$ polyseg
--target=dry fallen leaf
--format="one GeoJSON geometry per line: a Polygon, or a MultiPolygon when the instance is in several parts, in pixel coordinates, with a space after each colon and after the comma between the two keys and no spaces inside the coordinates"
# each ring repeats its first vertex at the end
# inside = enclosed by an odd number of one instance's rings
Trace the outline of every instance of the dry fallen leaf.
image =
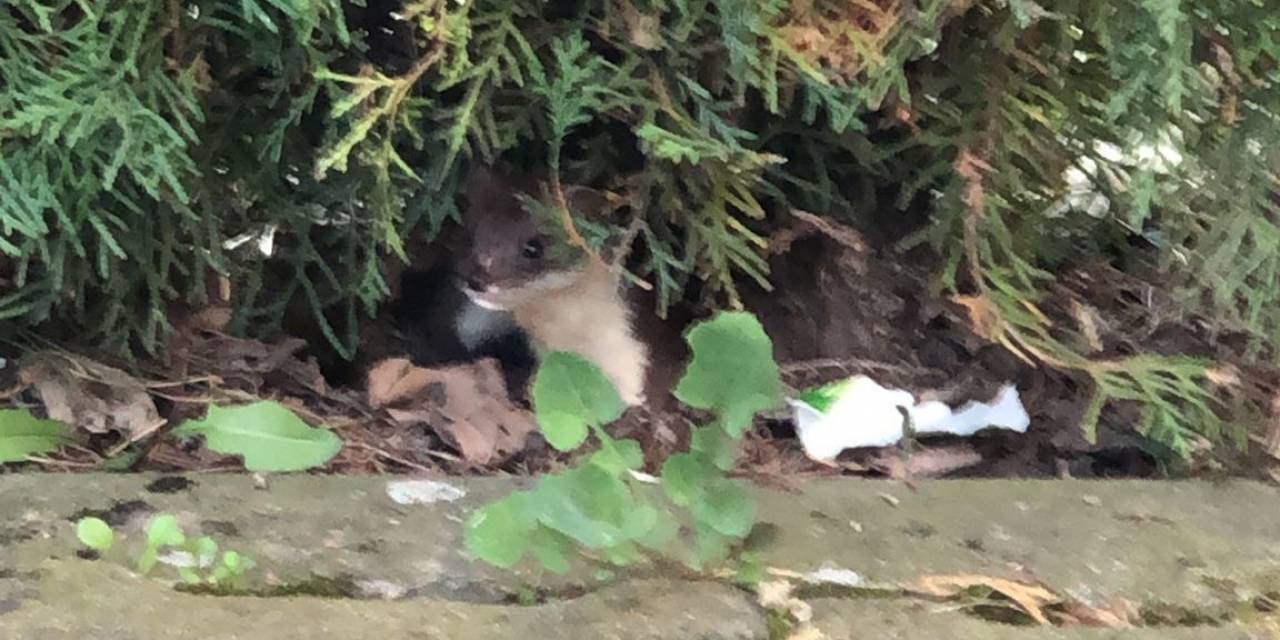
{"type": "Polygon", "coordinates": [[[1141,621],[1139,608],[1133,603],[1126,600],[1117,598],[1098,606],[1091,606],[1078,602],[1069,602],[1065,604],[1062,616],[1066,618],[1065,622],[1072,625],[1121,629],[1133,628],[1141,621]]]}
{"type": "Polygon", "coordinates": [[[791,209],[791,215],[820,233],[836,242],[845,248],[860,253],[867,253],[868,245],[864,237],[854,228],[799,209],[791,209]]]}
{"type": "Polygon", "coordinates": [[[289,396],[327,398],[331,391],[315,359],[303,356],[308,345],[303,339],[289,338],[272,343],[234,337],[211,331],[194,333],[188,342],[170,351],[170,357],[184,361],[183,371],[214,375],[226,385],[256,395],[263,395],[268,388],[289,396]]]}
{"type": "Polygon", "coordinates": [[[392,358],[383,361],[371,368],[367,375],[367,395],[370,405],[376,408],[386,407],[401,401],[410,400],[424,392],[434,379],[431,370],[415,366],[406,358],[392,358]]]}
{"type": "Polygon", "coordinates": [[[977,586],[987,587],[1003,595],[1016,604],[1029,616],[1041,624],[1048,624],[1049,621],[1043,610],[1045,606],[1060,602],[1060,598],[1053,592],[1041,586],[1021,583],[1010,580],[988,576],[974,575],[931,575],[921,577],[913,584],[905,586],[909,590],[931,596],[947,598],[954,597],[964,590],[977,586]]]}
{"type": "Polygon", "coordinates": [[[775,580],[762,582],[757,585],[757,601],[763,608],[787,608],[792,600],[792,584],[786,579],[775,580]]]}
{"type": "Polygon", "coordinates": [[[793,632],[786,640],[827,640],[828,636],[816,627],[805,625],[793,632]]]}
{"type": "Polygon", "coordinates": [[[1271,400],[1270,413],[1267,423],[1266,432],[1266,437],[1264,445],[1266,453],[1276,459],[1280,459],[1280,393],[1276,393],[1271,400]]]}
{"type": "Polygon", "coordinates": [[[656,50],[664,44],[659,16],[640,12],[629,0],[622,0],[619,4],[623,20],[627,27],[629,39],[633,45],[646,50],[656,50]]]}
{"type": "Polygon", "coordinates": [[[1082,303],[1074,298],[1070,300],[1071,311],[1083,336],[1092,352],[1100,352],[1103,348],[1100,328],[1103,323],[1100,313],[1094,306],[1082,303]]]}
{"type": "Polygon", "coordinates": [[[416,367],[402,357],[379,362],[368,372],[368,402],[376,408],[383,408],[391,418],[403,425],[426,423],[452,443],[467,461],[482,465],[497,462],[521,450],[536,427],[532,414],[517,407],[510,401],[503,378],[495,362],[491,360],[439,368],[416,367]]]}
{"type": "Polygon", "coordinates": [[[951,299],[966,309],[970,320],[970,328],[977,335],[987,341],[995,341],[999,318],[986,296],[976,295],[957,295],[951,299]]]}
{"type": "Polygon", "coordinates": [[[786,640],[825,640],[826,636],[812,624],[813,614],[811,606],[807,603],[794,596],[794,586],[790,580],[783,578],[762,582],[757,585],[757,602],[762,608],[785,611],[796,625],[786,640]]]}
{"type": "Polygon", "coordinates": [[[883,469],[887,476],[894,479],[939,477],[947,474],[982,462],[982,457],[971,444],[964,443],[956,445],[931,447],[915,451],[905,459],[898,450],[891,448],[883,449],[874,453],[872,464],[883,469]]]}
{"type": "Polygon", "coordinates": [[[145,387],[140,381],[121,370],[98,363],[84,357],[62,352],[44,351],[29,354],[23,358],[20,378],[23,384],[35,389],[45,407],[49,418],[90,433],[99,434],[115,431],[134,441],[153,432],[165,423],[145,387]]]}

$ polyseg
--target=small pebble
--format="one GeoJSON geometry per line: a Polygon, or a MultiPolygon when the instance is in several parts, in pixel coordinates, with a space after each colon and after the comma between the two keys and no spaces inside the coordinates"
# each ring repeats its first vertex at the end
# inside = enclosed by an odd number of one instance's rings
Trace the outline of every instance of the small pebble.
{"type": "Polygon", "coordinates": [[[885,493],[880,493],[879,496],[881,498],[890,505],[895,507],[899,506],[901,500],[889,494],[885,493]]]}
{"type": "Polygon", "coordinates": [[[387,580],[371,580],[358,581],[356,586],[360,594],[366,597],[370,598],[386,600],[397,600],[406,596],[410,590],[406,587],[387,580]]]}
{"type": "Polygon", "coordinates": [[[1083,502],[1091,506],[1098,506],[1101,504],[1101,500],[1097,495],[1087,494],[1082,497],[1083,502]]]}
{"type": "Polygon", "coordinates": [[[402,505],[417,504],[425,505],[440,502],[453,502],[467,495],[465,491],[447,483],[427,480],[408,480],[388,483],[386,489],[388,496],[395,502],[402,505]]]}

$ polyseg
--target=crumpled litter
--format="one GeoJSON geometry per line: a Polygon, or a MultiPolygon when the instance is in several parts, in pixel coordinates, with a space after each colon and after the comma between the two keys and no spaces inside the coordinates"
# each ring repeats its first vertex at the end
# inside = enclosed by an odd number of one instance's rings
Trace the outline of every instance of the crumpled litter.
{"type": "Polygon", "coordinates": [[[798,436],[807,455],[814,460],[826,462],[833,460],[846,449],[891,446],[903,438],[904,412],[909,416],[916,434],[945,434],[968,436],[987,428],[1000,428],[1024,433],[1031,422],[1014,385],[1004,385],[990,403],[970,402],[955,412],[945,403],[937,401],[918,402],[910,392],[885,387],[868,377],[860,375],[812,390],[787,401],[792,408],[798,436]]]}

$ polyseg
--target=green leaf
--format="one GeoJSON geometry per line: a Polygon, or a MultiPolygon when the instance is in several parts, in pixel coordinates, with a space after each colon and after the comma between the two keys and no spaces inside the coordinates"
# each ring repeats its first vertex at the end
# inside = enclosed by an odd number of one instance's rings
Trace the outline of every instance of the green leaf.
{"type": "Polygon", "coordinates": [[[468,552],[486,562],[502,568],[512,567],[521,560],[531,543],[531,536],[539,527],[530,509],[530,496],[526,493],[514,493],[499,501],[491,504],[476,512],[466,523],[464,538],[464,543],[468,552]]]}
{"type": "Polygon", "coordinates": [[[1107,395],[1099,382],[1095,381],[1096,388],[1092,392],[1088,403],[1079,422],[1085,441],[1090,444],[1097,444],[1097,427],[1100,416],[1107,399],[1107,395]]]}
{"type": "Polygon", "coordinates": [[[342,447],[342,441],[328,429],[310,427],[289,409],[275,402],[260,401],[251,404],[226,408],[211,405],[204,420],[186,422],[174,431],[174,435],[184,438],[199,435],[204,437],[208,447],[217,453],[242,456],[247,470],[254,471],[298,471],[322,465],[332,459],[342,447]]]}
{"type": "Polygon", "coordinates": [[[71,441],[67,427],[61,423],[53,420],[40,420],[25,409],[0,409],[0,463],[25,461],[29,455],[48,453],[71,441]]]}
{"type": "Polygon", "coordinates": [[[79,520],[77,524],[77,536],[81,543],[90,548],[104,553],[110,549],[114,541],[114,533],[108,524],[101,519],[94,517],[87,517],[79,520]]]}
{"type": "Polygon", "coordinates": [[[697,520],[708,525],[719,533],[729,537],[742,538],[749,533],[754,523],[755,513],[755,506],[746,490],[737,483],[727,480],[722,480],[707,487],[700,500],[693,504],[692,510],[697,520]]]}
{"type": "Polygon", "coordinates": [[[222,563],[220,569],[225,569],[224,575],[237,576],[242,574],[253,568],[256,564],[252,559],[244,556],[234,551],[225,551],[222,556],[222,563]]]}
{"type": "Polygon", "coordinates": [[[637,539],[638,543],[652,550],[661,550],[679,535],[679,523],[675,514],[664,506],[656,507],[656,519],[653,527],[637,539]]]}
{"type": "Polygon", "coordinates": [[[190,550],[196,558],[197,562],[200,566],[206,566],[213,561],[217,557],[218,545],[215,540],[208,536],[203,536],[193,541],[190,550]]]}
{"type": "Polygon", "coordinates": [[[534,494],[539,514],[539,522],[591,549],[603,549],[621,544],[627,537],[623,527],[627,515],[632,509],[634,501],[625,482],[593,464],[557,475],[543,478],[534,494]]]}
{"type": "Polygon", "coordinates": [[[664,463],[661,473],[661,482],[666,493],[673,503],[680,506],[689,506],[700,499],[706,483],[713,473],[706,458],[694,453],[678,453],[670,456],[664,463]]]}
{"type": "Polygon", "coordinates": [[[161,514],[152,519],[147,534],[148,546],[157,549],[167,546],[181,546],[185,541],[185,537],[177,521],[176,517],[170,514],[161,514]]]}
{"type": "Polygon", "coordinates": [[[653,506],[646,504],[640,504],[626,513],[622,528],[625,536],[630,539],[637,540],[643,539],[656,527],[659,513],[653,506]]]}
{"type": "Polygon", "coordinates": [[[723,429],[712,426],[710,427],[700,427],[694,430],[691,439],[691,451],[699,454],[708,459],[717,468],[723,471],[731,470],[735,462],[737,452],[736,443],[723,429]]]}
{"type": "Polygon", "coordinates": [[[739,584],[747,585],[749,586],[758,584],[768,578],[768,574],[764,565],[757,559],[753,557],[744,556],[737,565],[735,569],[734,581],[739,584]]]}
{"type": "Polygon", "coordinates": [[[820,413],[824,413],[858,380],[855,378],[847,378],[808,390],[798,395],[796,399],[808,405],[820,413]]]}
{"type": "Polygon", "coordinates": [[[756,317],[744,312],[723,312],[691,329],[686,337],[693,353],[692,359],[675,391],[676,397],[690,407],[718,412],[722,425],[729,434],[738,437],[749,427],[755,413],[777,406],[782,401],[782,385],[777,365],[773,358],[772,344],[756,317]]]}
{"type": "Polygon", "coordinates": [[[221,565],[214,568],[209,574],[207,578],[207,581],[212,584],[217,584],[229,578],[232,573],[230,569],[224,565],[221,565]]]}
{"type": "Polygon", "coordinates": [[[620,417],[625,407],[616,390],[596,365],[577,354],[561,351],[547,354],[540,364],[533,384],[532,393],[536,416],[547,440],[552,446],[561,451],[572,451],[585,441],[589,427],[606,424],[620,417]]]}
{"type": "Polygon", "coordinates": [[[731,539],[720,533],[705,523],[697,522],[694,527],[696,536],[694,552],[695,556],[687,564],[696,570],[701,570],[704,566],[722,561],[727,558],[731,550],[731,539]]]}
{"type": "Polygon", "coordinates": [[[158,558],[158,551],[157,547],[147,546],[140,555],[137,561],[137,572],[142,575],[148,574],[154,567],[158,558]]]}
{"type": "Polygon", "coordinates": [[[615,565],[622,566],[633,564],[642,558],[639,547],[634,543],[630,541],[624,541],[616,545],[603,549],[602,552],[605,560],[610,563],[615,565]]]}
{"type": "Polygon", "coordinates": [[[612,440],[591,456],[590,462],[615,475],[619,475],[628,470],[636,470],[641,468],[644,462],[642,449],[637,441],[630,439],[612,440]]]}
{"type": "Polygon", "coordinates": [[[544,527],[538,527],[534,532],[530,549],[537,560],[544,568],[557,574],[565,574],[569,569],[569,553],[571,549],[571,543],[566,537],[559,533],[544,527]]]}
{"type": "Polygon", "coordinates": [[[121,473],[130,471],[147,449],[142,447],[130,448],[119,454],[104,461],[101,466],[104,471],[121,473]]]}

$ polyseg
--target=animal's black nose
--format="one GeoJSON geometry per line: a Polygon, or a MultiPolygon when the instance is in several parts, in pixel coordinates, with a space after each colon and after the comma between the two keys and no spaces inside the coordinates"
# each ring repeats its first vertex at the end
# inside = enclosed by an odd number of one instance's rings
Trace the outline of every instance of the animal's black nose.
{"type": "Polygon", "coordinates": [[[474,276],[467,276],[463,278],[463,283],[465,287],[473,291],[483,291],[485,287],[484,283],[478,278],[474,276]]]}

